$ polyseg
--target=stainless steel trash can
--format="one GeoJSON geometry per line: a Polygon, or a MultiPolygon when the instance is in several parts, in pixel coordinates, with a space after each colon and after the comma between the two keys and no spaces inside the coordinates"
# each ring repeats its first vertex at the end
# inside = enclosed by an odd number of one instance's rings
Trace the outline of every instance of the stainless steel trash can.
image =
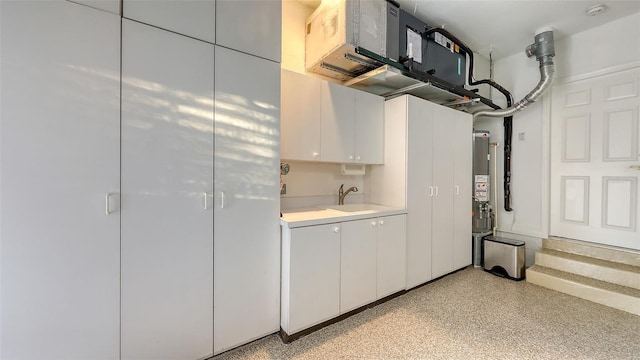
{"type": "Polygon", "coordinates": [[[500,237],[488,236],[484,238],[484,270],[489,272],[515,280],[523,280],[525,277],[525,242],[500,237]]]}

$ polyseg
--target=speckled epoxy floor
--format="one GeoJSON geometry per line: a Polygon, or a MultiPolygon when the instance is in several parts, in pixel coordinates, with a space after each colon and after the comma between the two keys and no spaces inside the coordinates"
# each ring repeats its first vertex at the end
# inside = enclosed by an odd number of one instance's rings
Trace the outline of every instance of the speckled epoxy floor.
{"type": "Polygon", "coordinates": [[[497,277],[479,269],[467,268],[380,305],[313,333],[289,344],[283,344],[277,335],[272,335],[244,346],[216,356],[213,360],[242,359],[608,359],[640,359],[640,317],[621,311],[530,284],[525,281],[517,282],[497,277]]]}

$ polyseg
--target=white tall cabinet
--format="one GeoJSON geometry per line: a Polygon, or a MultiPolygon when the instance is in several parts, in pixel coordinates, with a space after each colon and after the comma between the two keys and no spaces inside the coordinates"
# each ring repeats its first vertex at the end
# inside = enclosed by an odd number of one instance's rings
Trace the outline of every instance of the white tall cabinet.
{"type": "Polygon", "coordinates": [[[403,97],[404,101],[387,102],[389,106],[385,108],[387,114],[395,113],[391,110],[398,106],[399,114],[387,122],[400,122],[401,126],[407,132],[401,136],[406,138],[406,143],[403,143],[407,158],[405,174],[406,188],[407,222],[407,289],[414,287],[432,279],[432,234],[434,230],[436,213],[441,210],[434,207],[434,201],[435,189],[433,180],[434,172],[433,141],[434,128],[433,121],[435,107],[425,101],[408,97],[403,97]]]}
{"type": "Polygon", "coordinates": [[[114,14],[120,14],[120,8],[121,0],[66,0],[81,4],[98,9],[104,11],[110,12],[114,14]]]}
{"type": "Polygon", "coordinates": [[[458,113],[451,119],[456,123],[453,129],[454,137],[453,141],[454,153],[454,169],[453,182],[454,186],[453,205],[453,268],[458,269],[467,266],[472,263],[472,241],[469,240],[472,232],[472,217],[471,208],[469,204],[472,198],[473,192],[472,187],[469,183],[472,176],[473,146],[472,148],[473,122],[466,113],[458,113]]]}
{"type": "Polygon", "coordinates": [[[211,356],[213,346],[213,208],[214,104],[214,45],[124,19],[122,26],[122,226],[121,234],[122,264],[122,359],[146,359],[150,358],[195,359],[211,356]]]}
{"type": "Polygon", "coordinates": [[[215,0],[217,16],[216,21],[216,44],[235,50],[280,63],[281,55],[282,0],[215,0]]]}
{"type": "Polygon", "coordinates": [[[119,358],[120,238],[119,188],[120,184],[120,128],[119,118],[120,84],[120,19],[116,15],[68,2],[48,2],[1,1],[0,5],[1,43],[0,172],[0,333],[0,359],[99,359],[110,360],[119,358]]]}
{"type": "Polygon", "coordinates": [[[450,109],[409,95],[405,95],[385,102],[385,166],[373,166],[370,173],[371,201],[407,208],[407,275],[406,288],[409,289],[468,265],[471,264],[471,161],[472,118],[470,114],[450,109]]]}
{"type": "Polygon", "coordinates": [[[122,0],[122,13],[123,17],[167,30],[211,43],[215,43],[216,9],[216,0],[122,0]]]}
{"type": "Polygon", "coordinates": [[[277,331],[279,327],[280,283],[279,183],[280,117],[280,64],[221,47],[216,47],[215,84],[215,133],[214,258],[214,354],[219,352],[277,331]]]}
{"type": "MultiPolygon", "coordinates": [[[[259,55],[260,43],[245,34],[243,53],[213,44],[214,38],[189,32],[191,28],[170,28],[172,2],[156,2],[154,8],[141,3],[136,16],[131,7],[125,9],[136,21],[70,1],[0,1],[1,30],[0,185],[0,359],[201,359],[279,330],[279,194],[280,64],[259,55]]],[[[214,9],[212,1],[180,1],[180,10],[195,12],[204,9],[196,28],[204,24],[214,31],[214,9]]],[[[275,24],[261,2],[243,2],[242,8],[275,24]]],[[[272,37],[269,50],[279,54],[280,31],[260,35],[272,37]]],[[[258,31],[256,21],[242,31],[258,31]]],[[[215,16],[236,16],[237,12],[225,11],[215,16]]],[[[96,1],[95,8],[113,1],[96,1]]]]}

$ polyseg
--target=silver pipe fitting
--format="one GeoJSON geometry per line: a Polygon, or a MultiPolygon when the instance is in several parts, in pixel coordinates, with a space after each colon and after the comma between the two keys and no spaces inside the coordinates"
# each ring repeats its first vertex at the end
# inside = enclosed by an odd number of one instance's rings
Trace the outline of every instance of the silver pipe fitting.
{"type": "Polygon", "coordinates": [[[483,110],[473,113],[474,120],[478,117],[482,116],[497,117],[507,117],[522,110],[542,96],[547,89],[552,83],[555,76],[555,66],[553,62],[553,57],[555,53],[553,35],[553,31],[546,31],[536,35],[534,44],[529,45],[526,49],[526,53],[528,57],[536,57],[540,64],[540,80],[533,90],[522,99],[507,109],[487,110],[483,110]]]}

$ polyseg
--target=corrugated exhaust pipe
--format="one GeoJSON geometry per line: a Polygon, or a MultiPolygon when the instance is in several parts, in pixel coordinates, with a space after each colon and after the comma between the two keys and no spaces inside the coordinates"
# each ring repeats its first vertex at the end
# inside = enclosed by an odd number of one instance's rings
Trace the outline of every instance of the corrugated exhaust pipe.
{"type": "Polygon", "coordinates": [[[490,110],[483,110],[473,113],[474,120],[478,117],[482,116],[497,117],[508,117],[517,112],[522,110],[535,101],[544,93],[551,84],[554,78],[555,72],[555,67],[553,61],[555,54],[553,32],[552,30],[546,30],[535,35],[534,39],[534,43],[528,46],[525,51],[528,57],[536,57],[540,64],[540,73],[541,77],[539,82],[534,89],[521,100],[517,102],[512,106],[506,109],[490,110]]]}

